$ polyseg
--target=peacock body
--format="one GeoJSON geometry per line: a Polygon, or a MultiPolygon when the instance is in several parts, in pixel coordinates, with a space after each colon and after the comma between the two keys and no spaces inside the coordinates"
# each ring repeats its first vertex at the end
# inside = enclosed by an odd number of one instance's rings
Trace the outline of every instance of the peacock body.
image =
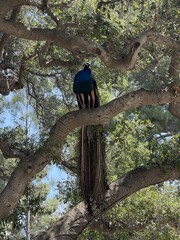
{"type": "MultiPolygon", "coordinates": [[[[106,177],[105,162],[105,144],[103,131],[103,127],[100,125],[93,126],[94,125],[81,126],[80,142],[80,146],[79,148],[80,154],[78,166],[79,168],[79,179],[81,191],[82,196],[84,200],[88,207],[88,210],[92,212],[94,204],[99,204],[103,200],[105,193],[107,189],[106,177]]],[[[92,109],[100,106],[99,99],[99,95],[97,86],[96,81],[92,78],[91,74],[91,70],[88,65],[85,65],[83,70],[80,71],[76,74],[74,79],[73,90],[76,95],[79,108],[81,109],[86,108],[92,109]]]]}

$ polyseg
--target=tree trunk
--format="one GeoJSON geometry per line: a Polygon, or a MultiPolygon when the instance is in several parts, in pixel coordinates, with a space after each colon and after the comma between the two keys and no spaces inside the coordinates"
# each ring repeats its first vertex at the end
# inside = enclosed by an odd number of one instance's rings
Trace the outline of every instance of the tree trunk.
{"type": "Polygon", "coordinates": [[[31,240],[30,231],[30,216],[29,201],[27,196],[27,201],[26,216],[26,240],[31,240]]]}
{"type": "Polygon", "coordinates": [[[95,209],[92,214],[89,214],[87,210],[87,206],[82,202],[78,204],[61,218],[47,231],[42,233],[35,238],[35,240],[71,240],[75,239],[79,236],[89,223],[99,217],[118,202],[123,200],[132,194],[143,188],[163,182],[169,180],[174,180],[180,178],[180,166],[173,166],[165,165],[162,167],[152,167],[148,169],[141,167],[137,169],[131,171],[123,176],[115,182],[109,185],[109,189],[102,204],[95,209]]]}

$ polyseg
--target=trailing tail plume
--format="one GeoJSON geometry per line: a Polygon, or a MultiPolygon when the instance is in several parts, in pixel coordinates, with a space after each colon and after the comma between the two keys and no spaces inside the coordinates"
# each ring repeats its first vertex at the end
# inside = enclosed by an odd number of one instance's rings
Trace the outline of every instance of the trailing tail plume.
{"type": "MultiPolygon", "coordinates": [[[[103,127],[100,125],[93,126],[94,125],[81,126],[80,143],[80,147],[79,170],[79,174],[81,193],[84,200],[88,207],[89,212],[92,212],[93,206],[94,203],[99,204],[103,200],[105,193],[107,189],[106,177],[105,162],[105,145],[103,131],[103,127]]],[[[80,71],[76,74],[74,79],[73,90],[76,95],[79,108],[81,109],[86,108],[92,109],[100,106],[99,99],[99,95],[96,82],[91,75],[91,70],[88,64],[84,64],[84,69],[80,71]]]]}

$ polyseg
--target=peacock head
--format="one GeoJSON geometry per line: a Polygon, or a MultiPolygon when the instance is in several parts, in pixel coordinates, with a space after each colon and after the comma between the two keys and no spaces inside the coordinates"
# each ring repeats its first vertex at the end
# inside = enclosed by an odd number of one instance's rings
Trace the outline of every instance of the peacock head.
{"type": "Polygon", "coordinates": [[[85,63],[84,65],[83,63],[84,71],[85,69],[88,73],[89,71],[89,74],[91,74],[91,70],[90,67],[89,69],[90,65],[89,63],[85,63]]]}

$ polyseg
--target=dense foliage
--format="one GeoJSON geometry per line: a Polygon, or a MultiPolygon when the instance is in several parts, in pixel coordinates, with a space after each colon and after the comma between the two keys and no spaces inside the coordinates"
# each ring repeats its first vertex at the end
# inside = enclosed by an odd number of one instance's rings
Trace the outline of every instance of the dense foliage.
{"type": "MultiPolygon", "coordinates": [[[[83,0],[16,1],[10,0],[7,7],[4,1],[0,1],[0,13],[4,17],[0,17],[0,82],[3,76],[9,74],[15,76],[18,82],[23,83],[23,88],[19,90],[13,89],[8,96],[0,95],[0,148],[2,152],[0,156],[0,196],[4,194],[3,189],[12,190],[12,199],[7,201],[18,202],[2,218],[0,225],[0,239],[28,239],[28,235],[35,239],[36,235],[52,226],[68,210],[73,209],[82,199],[79,192],[77,164],[78,152],[77,144],[78,140],[78,125],[73,115],[68,118],[76,123],[74,127],[64,125],[65,134],[60,127],[55,128],[67,113],[77,110],[76,100],[72,90],[72,84],[75,73],[82,68],[82,64],[89,61],[94,77],[97,81],[101,99],[101,105],[106,104],[117,98],[125,108],[114,115],[111,121],[103,125],[106,144],[107,179],[109,184],[124,176],[128,176],[129,172],[135,169],[159,167],[164,173],[172,169],[171,181],[166,182],[158,180],[159,184],[141,190],[123,199],[90,224],[79,237],[80,231],[75,235],[81,239],[154,239],[163,240],[179,238],[179,183],[177,175],[173,175],[173,169],[180,169],[180,116],[178,112],[180,102],[179,98],[180,46],[179,38],[180,30],[180,9],[178,0],[133,0],[118,1],[114,0],[83,0]],[[50,183],[43,181],[49,169],[43,167],[54,164],[69,176],[68,180],[56,182],[58,192],[56,196],[48,197],[50,190],[50,183]],[[19,174],[21,182],[25,182],[24,191],[12,188],[10,180],[18,173],[19,169],[23,169],[24,175],[19,174]],[[139,96],[134,101],[140,102],[135,109],[123,97],[129,93],[139,96]],[[142,100],[138,94],[138,89],[145,89],[148,99],[153,99],[153,104],[142,100]],[[31,163],[32,175],[22,167],[31,163]],[[169,98],[162,101],[164,94],[169,94],[169,98]],[[30,211],[30,223],[27,223],[27,215],[30,211]],[[27,224],[31,224],[30,233],[27,231],[27,224]],[[46,159],[38,163],[41,158],[46,159]],[[61,141],[57,138],[62,135],[61,141]]],[[[102,119],[107,117],[105,111],[99,115],[102,119]]],[[[86,122],[90,124],[89,120],[87,115],[86,122]]],[[[111,113],[116,111],[110,108],[111,113]]]]}

